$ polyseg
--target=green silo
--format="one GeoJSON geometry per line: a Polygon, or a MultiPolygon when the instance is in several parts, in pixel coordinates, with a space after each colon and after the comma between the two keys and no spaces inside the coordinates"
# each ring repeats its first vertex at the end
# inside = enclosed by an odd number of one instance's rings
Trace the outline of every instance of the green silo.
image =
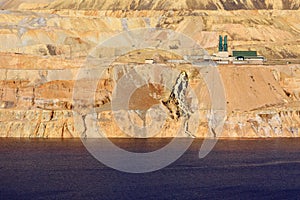
{"type": "Polygon", "coordinates": [[[221,35],[219,35],[219,52],[223,51],[223,39],[221,35]]]}
{"type": "Polygon", "coordinates": [[[227,37],[227,35],[225,35],[224,40],[224,51],[227,52],[228,50],[227,37]]]}

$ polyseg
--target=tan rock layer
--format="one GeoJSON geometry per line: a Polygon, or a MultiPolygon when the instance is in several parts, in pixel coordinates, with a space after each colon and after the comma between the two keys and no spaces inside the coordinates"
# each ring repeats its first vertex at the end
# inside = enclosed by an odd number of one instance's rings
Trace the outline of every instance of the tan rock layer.
{"type": "MultiPolygon", "coordinates": [[[[254,66],[219,66],[225,87],[227,108],[227,120],[221,137],[299,137],[300,66],[294,63],[299,62],[300,52],[300,32],[299,21],[300,15],[298,10],[280,10],[284,9],[299,9],[299,1],[259,1],[262,3],[233,1],[171,1],[120,1],[120,4],[111,4],[111,1],[79,1],[82,3],[73,3],[58,0],[51,2],[29,3],[25,1],[6,0],[0,6],[7,9],[37,9],[32,12],[24,11],[11,11],[5,10],[0,12],[0,135],[4,137],[56,137],[61,138],[78,137],[90,130],[88,125],[92,123],[91,115],[81,116],[79,125],[75,123],[72,111],[74,104],[72,100],[74,83],[79,68],[84,66],[86,57],[96,45],[120,32],[137,28],[154,27],[171,29],[189,36],[211,53],[215,52],[218,44],[217,39],[219,34],[228,35],[230,49],[257,50],[259,54],[266,56],[270,65],[254,66]],[[286,62],[287,60],[293,64],[276,66],[278,62],[286,62]],[[248,10],[230,11],[233,7],[248,10]],[[271,9],[269,10],[250,10],[254,8],[271,9]],[[101,10],[74,10],[85,8],[101,10]],[[190,8],[203,10],[185,10],[190,8]],[[220,9],[217,11],[209,11],[212,9],[220,9]]],[[[111,92],[118,78],[113,78],[113,69],[99,81],[93,105],[83,104],[87,107],[96,107],[98,113],[97,124],[103,126],[109,137],[127,137],[113,119],[110,110],[111,92]]],[[[180,129],[180,121],[168,120],[156,137],[175,137],[177,132],[171,131],[180,129]]],[[[207,111],[202,111],[197,137],[212,136],[208,134],[207,111]]],[[[196,93],[202,104],[203,110],[208,109],[209,101],[208,91],[199,89],[196,93]]],[[[141,118],[133,112],[133,118],[137,124],[142,124],[141,118]]],[[[158,100],[152,100],[148,94],[148,104],[157,104],[158,100]]],[[[199,83],[198,79],[191,78],[191,85],[199,83]]],[[[123,62],[129,59],[133,59],[132,55],[128,55],[123,62]]],[[[137,92],[136,98],[144,94],[137,92]]],[[[177,69],[181,70],[185,67],[181,66],[177,69]]],[[[141,107],[130,106],[132,109],[141,107]]],[[[140,103],[144,101],[131,101],[140,103]]],[[[159,60],[165,60],[159,56],[159,60]]],[[[80,84],[86,84],[83,80],[80,84]]],[[[152,106],[147,104],[146,108],[152,106]]]]}
{"type": "MultiPolygon", "coordinates": [[[[222,134],[218,137],[298,137],[300,128],[299,91],[300,65],[282,66],[234,66],[226,65],[219,67],[224,84],[227,104],[227,117],[222,134]]],[[[74,125],[74,120],[72,110],[73,106],[72,97],[74,84],[74,80],[53,80],[51,75],[56,70],[48,70],[38,73],[34,82],[31,77],[24,75],[33,73],[29,70],[18,70],[18,77],[24,77],[23,80],[15,79],[15,75],[10,76],[10,70],[6,69],[8,75],[5,79],[0,81],[1,88],[0,93],[0,115],[1,137],[41,137],[45,138],[56,137],[60,138],[79,137],[83,134],[85,124],[89,124],[90,117],[85,117],[77,129],[74,125]]],[[[96,95],[95,108],[99,107],[97,122],[103,129],[109,137],[130,137],[124,133],[114,119],[110,110],[110,96],[116,80],[110,82],[112,74],[99,81],[96,95]]],[[[168,118],[164,125],[154,137],[170,137],[177,136],[177,131],[182,127],[181,120],[175,121],[168,118]]],[[[201,137],[212,136],[208,131],[207,115],[209,111],[204,109],[200,114],[200,123],[196,136],[201,137]]],[[[203,91],[197,92],[200,103],[208,106],[207,92],[203,91]]],[[[136,98],[146,97],[143,93],[143,88],[132,96],[136,98]]],[[[131,113],[137,124],[143,123],[135,112],[131,113]]],[[[154,86],[145,89],[148,94],[151,88],[155,90],[158,95],[162,95],[163,91],[158,92],[154,86]]],[[[149,103],[155,104],[160,103],[155,99],[149,103]]],[[[193,79],[190,84],[196,84],[197,80],[193,79]]],[[[141,100],[131,102],[143,104],[141,100]]],[[[132,109],[141,107],[132,105],[132,109]]],[[[180,137],[187,137],[181,133],[180,137]]],[[[110,70],[111,74],[115,70],[110,70]]],[[[147,104],[147,108],[152,106],[147,104]]],[[[152,98],[151,94],[148,98],[152,98]]]]}
{"type": "MultiPolygon", "coordinates": [[[[169,11],[165,10],[155,11],[99,11],[67,10],[37,10],[33,12],[8,11],[0,13],[0,51],[18,54],[34,55],[31,60],[23,61],[20,55],[10,61],[11,64],[18,63],[25,66],[30,64],[32,68],[45,67],[50,67],[46,59],[36,59],[35,56],[42,57],[52,57],[51,62],[58,62],[62,59],[70,61],[60,68],[71,67],[71,64],[75,64],[79,58],[84,59],[94,47],[109,38],[125,30],[131,30],[139,28],[149,28],[154,27],[171,29],[175,31],[186,35],[197,41],[200,45],[211,53],[217,51],[218,39],[218,35],[228,35],[229,47],[229,52],[233,49],[252,50],[257,50],[260,55],[264,55],[269,61],[279,59],[289,59],[293,62],[299,62],[300,53],[299,49],[300,41],[300,33],[299,22],[300,12],[293,10],[256,10],[220,11],[195,10],[181,11],[169,11]]],[[[7,67],[4,62],[1,66],[7,67]]]]}
{"type": "Polygon", "coordinates": [[[95,9],[106,10],[159,10],[182,9],[190,9],[213,10],[225,10],[248,9],[299,9],[300,5],[299,0],[269,0],[257,1],[253,0],[239,1],[205,0],[176,0],[178,1],[170,0],[151,0],[147,1],[135,0],[120,0],[116,1],[104,0],[93,0],[73,1],[69,1],[57,0],[51,1],[41,0],[37,2],[29,2],[25,0],[4,0],[1,6],[6,9],[41,9],[45,8],[58,9],[80,9],[84,10],[89,9],[97,10],[95,9]]]}

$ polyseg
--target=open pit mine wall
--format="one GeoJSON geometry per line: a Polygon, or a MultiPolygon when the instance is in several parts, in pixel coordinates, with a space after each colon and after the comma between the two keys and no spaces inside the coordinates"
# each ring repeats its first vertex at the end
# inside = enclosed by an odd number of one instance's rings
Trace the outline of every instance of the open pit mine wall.
{"type": "Polygon", "coordinates": [[[74,59],[78,57],[85,57],[96,46],[102,42],[123,31],[132,30],[142,28],[156,28],[170,29],[188,36],[195,40],[206,50],[211,54],[217,52],[218,39],[219,35],[228,35],[228,49],[230,53],[233,48],[244,50],[254,50],[268,59],[299,59],[300,55],[300,33],[299,22],[300,14],[299,10],[242,10],[228,11],[220,10],[216,11],[206,10],[142,10],[144,11],[122,10],[58,10],[14,11],[0,11],[0,51],[22,54],[44,56],[55,56],[65,59],[74,59]]]}
{"type": "Polygon", "coordinates": [[[260,9],[299,9],[300,5],[300,0],[262,0],[258,1],[254,0],[232,1],[228,0],[182,0],[178,1],[170,0],[151,0],[147,1],[133,0],[120,0],[116,1],[106,0],[95,0],[73,1],[56,0],[48,1],[31,2],[26,0],[2,0],[0,7],[7,9],[74,9],[80,9],[84,10],[88,9],[119,10],[128,10],[132,9],[137,10],[158,10],[181,9],[215,10],[235,10],[242,9],[246,10],[249,9],[253,10],[260,9]]]}
{"type": "MultiPolygon", "coordinates": [[[[50,138],[76,138],[88,130],[91,123],[91,116],[87,115],[79,119],[75,128],[72,110],[72,96],[74,84],[73,80],[78,70],[79,62],[70,61],[66,62],[57,62],[53,59],[43,61],[46,66],[52,64],[52,69],[25,69],[27,70],[9,68],[1,69],[0,86],[0,137],[50,138]],[[60,70],[58,66],[65,68],[60,70]]],[[[227,109],[227,117],[222,134],[218,137],[248,137],[252,138],[263,137],[300,137],[300,106],[299,108],[300,69],[300,65],[291,65],[289,66],[220,66],[219,69],[223,80],[226,93],[227,109]]],[[[108,120],[112,119],[104,114],[97,116],[98,124],[106,125],[110,124],[111,127],[106,127],[106,133],[108,137],[129,137],[119,131],[118,132],[115,124],[108,120]]],[[[196,137],[206,137],[208,132],[207,125],[200,127],[196,137]]],[[[173,137],[173,135],[167,131],[163,131],[155,137],[173,137]]],[[[8,60],[12,61],[18,57],[25,63],[28,56],[18,55],[8,60]]],[[[107,88],[107,81],[100,82],[100,87],[107,88]]]]}
{"type": "MultiPolygon", "coordinates": [[[[300,57],[299,1],[286,0],[254,1],[213,1],[163,1],[159,0],[151,1],[146,5],[141,1],[122,1],[117,5],[112,5],[110,1],[75,1],[83,3],[69,3],[74,1],[67,1],[57,0],[38,4],[20,0],[5,0],[1,2],[0,21],[0,137],[67,138],[78,137],[87,130],[91,117],[87,116],[81,119],[81,125],[75,129],[72,108],[72,97],[75,77],[78,70],[84,63],[84,59],[94,47],[112,36],[124,31],[140,28],[151,28],[155,27],[169,29],[185,34],[195,40],[205,49],[212,53],[217,50],[218,38],[220,34],[228,35],[230,51],[232,46],[237,48],[257,50],[259,54],[271,59],[283,58],[296,59],[300,57]],[[232,10],[236,3],[240,4],[240,10],[232,10]],[[84,10],[90,7],[94,10],[84,10]]],[[[226,92],[227,110],[227,117],[221,137],[299,137],[299,92],[300,84],[299,65],[281,66],[221,66],[220,70],[226,92]]],[[[205,125],[199,128],[198,137],[205,137],[208,131],[205,125]]],[[[109,137],[125,137],[127,136],[115,131],[107,132],[109,137]]],[[[100,104],[105,104],[109,99],[99,92],[100,104]]],[[[156,137],[172,137],[172,133],[164,132],[156,137]]],[[[110,90],[108,82],[104,80],[101,86],[110,90]]],[[[100,124],[106,120],[103,116],[98,115],[98,119],[100,124]]],[[[109,130],[115,130],[114,126],[109,130]]]]}

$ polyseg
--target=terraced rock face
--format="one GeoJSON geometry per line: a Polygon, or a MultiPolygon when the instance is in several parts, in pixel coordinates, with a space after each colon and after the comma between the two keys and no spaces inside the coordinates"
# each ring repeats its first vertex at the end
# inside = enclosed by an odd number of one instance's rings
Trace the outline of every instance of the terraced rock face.
{"type": "Polygon", "coordinates": [[[258,1],[254,0],[237,1],[229,0],[179,0],[175,1],[171,0],[149,0],[145,1],[137,0],[117,0],[113,1],[107,0],[93,0],[73,1],[53,0],[55,1],[44,0],[40,0],[37,2],[30,2],[26,0],[4,0],[1,5],[3,8],[8,9],[14,8],[37,9],[43,8],[48,9],[83,9],[81,10],[90,9],[115,10],[157,10],[180,9],[187,9],[210,10],[227,10],[250,9],[278,9],[295,10],[299,9],[300,5],[299,0],[262,0],[258,1]]]}
{"type": "Polygon", "coordinates": [[[200,45],[211,53],[217,52],[218,38],[219,35],[228,35],[229,52],[234,49],[245,50],[257,50],[259,55],[263,55],[270,61],[280,59],[287,59],[293,62],[299,62],[300,52],[300,31],[299,22],[300,14],[299,10],[268,10],[212,11],[187,10],[177,11],[102,11],[48,10],[33,11],[4,11],[0,12],[0,51],[33,55],[58,57],[65,59],[74,59],[80,57],[85,57],[95,46],[109,38],[123,31],[141,28],[149,28],[154,27],[170,29],[188,36],[197,41],[200,45]]]}
{"type": "MultiPolygon", "coordinates": [[[[82,126],[75,128],[73,114],[73,102],[72,98],[76,74],[80,66],[73,65],[71,69],[59,69],[59,66],[68,66],[61,63],[52,62],[51,68],[40,68],[29,69],[30,62],[25,61],[31,57],[20,55],[25,64],[23,70],[11,65],[0,71],[5,75],[0,83],[1,87],[0,93],[1,97],[0,119],[1,137],[79,137],[90,125],[93,118],[89,114],[82,119],[82,126]]],[[[227,106],[227,119],[221,137],[299,137],[300,114],[299,106],[300,70],[300,65],[258,66],[238,66],[226,65],[218,67],[225,87],[227,106]]],[[[129,137],[118,126],[111,111],[111,100],[113,89],[124,71],[112,67],[98,82],[98,86],[95,95],[95,100],[92,105],[84,104],[82,105],[94,107],[98,114],[97,119],[98,123],[109,137],[129,137]]],[[[150,84],[140,88],[133,93],[129,102],[130,118],[139,126],[152,121],[146,113],[152,106],[161,105],[166,101],[172,92],[161,86],[150,84]]],[[[207,137],[208,129],[207,116],[209,112],[211,101],[204,82],[189,66],[173,65],[177,70],[185,70],[189,75],[189,83],[196,93],[199,101],[200,119],[200,125],[195,136],[200,137],[207,137]]],[[[184,118],[174,119],[168,115],[169,111],[165,108],[165,112],[168,116],[165,126],[154,137],[172,137],[177,135],[173,130],[179,130],[182,125],[184,118]]],[[[173,76],[171,84],[176,85],[176,76],[173,76]]],[[[188,134],[181,134],[180,137],[186,137],[188,134]]],[[[178,109],[173,104],[174,112],[178,109]]],[[[78,83],[84,86],[84,82],[78,83]]]]}
{"type": "MultiPolygon", "coordinates": [[[[0,137],[78,137],[87,131],[92,119],[89,114],[80,119],[83,125],[75,128],[72,110],[74,105],[72,98],[77,71],[85,64],[87,55],[100,43],[124,31],[141,28],[159,28],[170,29],[188,36],[193,39],[210,53],[217,52],[218,35],[228,35],[229,51],[234,49],[245,50],[256,50],[268,59],[268,65],[254,66],[245,66],[228,65],[219,67],[226,93],[227,119],[221,137],[298,137],[300,128],[299,103],[300,95],[300,50],[299,1],[221,1],[217,0],[211,1],[107,1],[52,1],[44,0],[37,2],[7,0],[0,3],[0,28],[0,137]],[[288,60],[292,64],[285,64],[288,60]]],[[[113,90],[122,73],[112,66],[97,83],[96,98],[95,102],[84,106],[95,108],[98,113],[97,118],[98,125],[102,126],[110,137],[128,137],[117,125],[110,110],[113,90]]],[[[170,95],[170,91],[162,86],[150,84],[138,89],[133,95],[129,103],[132,120],[140,126],[152,120],[144,113],[153,106],[161,105],[170,95]]],[[[169,68],[187,71],[189,84],[197,91],[201,119],[196,137],[205,137],[208,132],[207,115],[211,101],[204,81],[186,64],[169,64],[169,68]],[[194,86],[198,84],[202,85],[200,89],[194,86]]],[[[155,62],[165,65],[168,59],[183,59],[179,56],[164,52],[143,51],[145,52],[133,52],[118,58],[115,63],[125,66],[128,62],[143,63],[146,58],[152,58],[155,62]]],[[[177,135],[172,131],[180,128],[182,122],[168,117],[164,128],[154,137],[172,137],[177,135]]],[[[101,56],[115,54],[115,51],[104,50],[101,56]]],[[[171,48],[176,49],[180,44],[176,41],[172,41],[171,48]]],[[[119,41],[120,48],[126,47],[126,41],[119,41]]],[[[173,85],[176,81],[176,75],[172,80],[173,85]]],[[[82,85],[87,84],[83,80],[82,85]]]]}

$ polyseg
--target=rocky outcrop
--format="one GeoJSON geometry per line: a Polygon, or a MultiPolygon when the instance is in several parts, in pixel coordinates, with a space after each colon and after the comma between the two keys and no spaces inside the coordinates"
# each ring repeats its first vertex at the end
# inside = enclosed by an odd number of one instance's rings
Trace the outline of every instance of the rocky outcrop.
{"type": "Polygon", "coordinates": [[[37,138],[67,138],[80,137],[80,133],[74,128],[73,117],[72,111],[68,110],[34,110],[8,109],[2,108],[0,111],[0,126],[1,130],[0,133],[0,137],[14,137],[37,138]]]}
{"type": "Polygon", "coordinates": [[[228,73],[232,76],[240,76],[239,83],[235,82],[235,78],[224,79],[227,91],[227,100],[229,100],[231,95],[235,98],[239,98],[239,101],[235,101],[231,106],[229,101],[228,114],[222,137],[299,137],[300,131],[299,124],[300,120],[299,116],[300,104],[298,96],[300,86],[299,81],[300,76],[299,71],[299,66],[295,65],[277,65],[279,66],[266,67],[260,66],[255,70],[247,70],[247,75],[253,82],[258,81],[259,85],[253,87],[253,84],[247,82],[247,78],[240,74],[244,69],[236,69],[234,73],[228,73]],[[246,107],[254,103],[260,102],[262,96],[265,102],[260,105],[262,106],[246,107]],[[273,102],[266,102],[272,99],[273,94],[273,100],[278,99],[273,102]],[[264,94],[258,94],[262,88],[264,94]],[[248,91],[245,93],[240,91],[242,90],[240,89],[248,91]],[[259,73],[253,76],[254,71],[259,73]],[[226,81],[229,81],[233,84],[226,83],[226,81]],[[234,91],[232,95],[232,90],[234,91]]]}
{"type": "Polygon", "coordinates": [[[294,108],[277,108],[248,112],[240,113],[236,113],[233,115],[229,115],[227,119],[225,124],[223,133],[221,137],[243,137],[250,138],[273,137],[299,137],[300,133],[300,129],[299,125],[300,119],[299,106],[294,108]]]}

